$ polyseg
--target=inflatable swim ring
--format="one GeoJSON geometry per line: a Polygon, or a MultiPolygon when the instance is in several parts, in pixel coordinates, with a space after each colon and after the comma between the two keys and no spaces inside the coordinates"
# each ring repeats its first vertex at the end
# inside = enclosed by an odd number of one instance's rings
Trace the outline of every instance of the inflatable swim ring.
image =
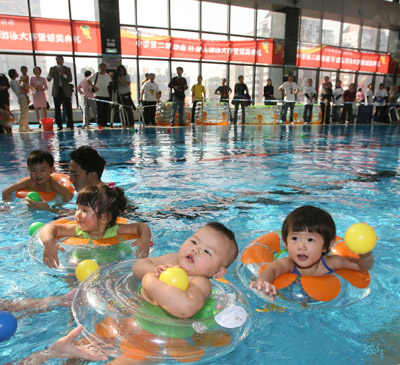
{"type": "MultiPolygon", "coordinates": [[[[72,183],[69,179],[68,175],[63,174],[59,173],[54,173],[51,175],[53,179],[63,186],[67,187],[73,194],[75,191],[72,183]]],[[[49,201],[53,200],[56,196],[56,192],[38,192],[38,193],[45,201],[49,201]]],[[[32,192],[28,189],[21,189],[16,192],[16,197],[21,199],[26,197],[28,193],[32,192]]]]}
{"type": "Polygon", "coordinates": [[[154,306],[143,299],[140,294],[140,282],[132,273],[133,259],[106,266],[92,274],[80,284],[73,302],[72,310],[76,323],[84,325],[83,334],[91,341],[105,348],[109,357],[125,356],[131,359],[141,359],[140,363],[164,363],[213,361],[233,350],[249,333],[252,324],[251,309],[244,295],[226,280],[218,281],[212,280],[213,292],[201,311],[189,319],[178,319],[158,307],[154,306]]]}
{"type": "MultiPolygon", "coordinates": [[[[134,258],[137,248],[129,245],[140,236],[129,234],[126,234],[116,237],[92,240],[76,237],[57,237],[58,243],[65,249],[65,253],[59,252],[58,254],[60,262],[59,268],[51,269],[63,273],[71,274],[75,272],[76,266],[82,261],[88,259],[95,261],[101,266],[108,263],[131,258],[134,258]]],[[[40,238],[40,232],[42,227],[35,232],[31,238],[28,249],[30,256],[36,261],[43,265],[43,244],[40,238]]],[[[73,217],[68,218],[55,221],[53,223],[64,224],[76,224],[73,217]]],[[[120,224],[134,223],[124,218],[118,217],[116,222],[120,224]]]]}
{"type": "MultiPolygon", "coordinates": [[[[284,299],[278,303],[287,307],[299,305],[322,306],[330,305],[343,306],[349,305],[367,296],[370,292],[370,276],[369,272],[362,272],[345,269],[338,269],[332,274],[320,276],[301,276],[291,273],[286,273],[278,277],[273,283],[278,291],[277,299],[284,299]]],[[[246,246],[236,268],[239,276],[241,280],[246,287],[261,274],[268,264],[284,254],[285,247],[281,241],[280,236],[276,232],[271,232],[255,239],[250,244],[246,246]]],[[[341,237],[336,237],[336,243],[331,252],[331,254],[350,257],[358,257],[358,255],[350,251],[345,245],[341,237]]],[[[260,291],[254,289],[254,292],[261,297],[269,301],[269,297],[260,291]]]]}

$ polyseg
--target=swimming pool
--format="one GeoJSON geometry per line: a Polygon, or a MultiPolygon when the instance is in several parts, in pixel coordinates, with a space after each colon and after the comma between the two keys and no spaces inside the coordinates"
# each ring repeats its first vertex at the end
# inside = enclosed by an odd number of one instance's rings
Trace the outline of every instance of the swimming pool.
{"type": "MultiPolygon", "coordinates": [[[[230,354],[220,359],[223,364],[317,364],[359,363],[386,364],[397,363],[400,356],[399,332],[400,260],[396,250],[400,229],[400,129],[398,125],[274,126],[240,126],[143,129],[137,133],[121,130],[82,130],[76,128],[74,132],[16,134],[12,136],[0,136],[0,147],[4,154],[0,166],[1,188],[26,175],[26,158],[31,149],[48,149],[59,163],[59,171],[66,171],[70,150],[86,143],[96,148],[108,162],[103,181],[113,181],[124,189],[135,206],[127,214],[128,218],[148,222],[157,236],[155,254],[177,249],[191,232],[210,220],[218,220],[235,231],[241,248],[258,236],[271,230],[279,230],[286,215],[296,207],[306,204],[318,205],[332,214],[340,236],[352,223],[367,222],[375,227],[379,240],[374,252],[375,261],[372,292],[367,298],[348,307],[294,310],[286,310],[274,307],[265,312],[253,311],[254,325],[251,334],[230,354]]],[[[58,277],[49,275],[29,257],[27,250],[28,228],[33,221],[53,219],[51,215],[27,210],[21,201],[13,201],[10,211],[0,212],[0,256],[1,260],[0,289],[1,298],[37,297],[67,292],[67,284],[58,277]]],[[[67,309],[58,308],[50,313],[41,313],[19,319],[19,329],[11,340],[0,344],[0,363],[6,363],[48,346],[75,326],[67,309]]],[[[261,309],[265,303],[242,285],[232,265],[226,277],[244,293],[254,308],[261,309]]]]}

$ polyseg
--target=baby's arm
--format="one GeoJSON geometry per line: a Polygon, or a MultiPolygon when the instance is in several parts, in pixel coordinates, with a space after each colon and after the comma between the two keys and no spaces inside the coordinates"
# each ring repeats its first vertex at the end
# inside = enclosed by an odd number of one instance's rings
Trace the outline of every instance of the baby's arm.
{"type": "Polygon", "coordinates": [[[154,273],[147,273],[142,280],[142,293],[148,298],[174,316],[180,318],[189,318],[199,311],[204,305],[206,299],[211,293],[211,284],[208,278],[202,277],[195,277],[191,279],[188,289],[185,291],[169,285],[159,280],[158,276],[154,273]]]}
{"type": "Polygon", "coordinates": [[[339,269],[348,269],[358,271],[367,271],[373,267],[374,261],[373,257],[372,252],[367,252],[369,253],[359,255],[359,258],[345,257],[337,255],[325,256],[325,260],[327,264],[330,268],[334,270],[339,269]]]}
{"type": "Polygon", "coordinates": [[[28,177],[21,180],[10,185],[2,191],[2,197],[3,201],[10,201],[11,199],[11,195],[12,193],[21,189],[26,189],[30,186],[31,182],[31,179],[28,177]]]}
{"type": "Polygon", "coordinates": [[[65,253],[65,249],[59,245],[56,241],[56,237],[61,236],[71,236],[75,235],[76,224],[54,224],[50,223],[43,227],[40,233],[40,237],[43,243],[43,261],[48,267],[53,268],[57,268],[59,265],[58,250],[65,253]]]}
{"type": "Polygon", "coordinates": [[[50,178],[50,189],[58,194],[62,195],[64,199],[64,203],[70,201],[73,197],[74,194],[66,187],[60,184],[52,178],[50,178]]]}
{"type": "Polygon", "coordinates": [[[136,254],[136,258],[140,257],[143,258],[147,257],[149,255],[149,251],[151,239],[151,231],[148,225],[144,223],[134,223],[130,224],[121,224],[118,226],[118,230],[117,234],[135,234],[141,237],[131,244],[131,246],[137,245],[138,249],[136,254]]]}
{"type": "Polygon", "coordinates": [[[250,283],[250,288],[255,288],[268,294],[272,303],[276,295],[276,289],[273,283],[275,279],[284,273],[290,272],[293,268],[293,262],[289,257],[285,257],[275,261],[268,265],[266,269],[262,273],[256,280],[250,283]]]}
{"type": "Polygon", "coordinates": [[[173,262],[176,257],[177,253],[170,253],[161,256],[155,257],[150,257],[137,260],[134,264],[132,270],[134,275],[141,281],[146,273],[153,273],[156,267],[162,265],[173,264],[173,262]]]}

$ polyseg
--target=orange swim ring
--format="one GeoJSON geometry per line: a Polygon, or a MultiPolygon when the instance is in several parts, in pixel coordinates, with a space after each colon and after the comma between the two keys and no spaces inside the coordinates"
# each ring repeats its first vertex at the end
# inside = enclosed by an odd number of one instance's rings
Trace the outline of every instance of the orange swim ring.
{"type": "MultiPolygon", "coordinates": [[[[370,292],[370,285],[371,277],[369,272],[362,272],[345,269],[340,269],[331,274],[320,276],[301,276],[291,273],[285,273],[278,277],[273,283],[278,292],[278,298],[285,300],[284,305],[297,304],[315,306],[331,305],[340,306],[345,306],[353,303],[367,296],[370,292]]],[[[275,260],[286,251],[285,247],[281,241],[279,234],[275,232],[270,232],[259,237],[253,240],[250,244],[246,246],[237,265],[237,271],[240,278],[244,285],[248,287],[250,283],[264,271],[268,264],[275,260]]],[[[336,236],[336,243],[331,252],[331,254],[349,257],[359,257],[346,247],[342,238],[336,236]]],[[[268,300],[268,297],[260,291],[254,290],[259,296],[268,300]]]]}

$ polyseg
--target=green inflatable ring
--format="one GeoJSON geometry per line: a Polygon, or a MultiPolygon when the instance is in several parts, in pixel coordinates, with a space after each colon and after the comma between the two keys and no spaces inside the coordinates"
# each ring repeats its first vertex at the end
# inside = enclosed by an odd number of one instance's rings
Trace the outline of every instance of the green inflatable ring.
{"type": "Polygon", "coordinates": [[[88,259],[96,261],[98,264],[102,264],[110,262],[118,261],[127,254],[131,252],[129,244],[123,242],[116,245],[108,247],[98,247],[91,245],[89,247],[79,248],[73,251],[72,256],[75,259],[79,262],[83,261],[88,259]]]}
{"type": "MultiPolygon", "coordinates": [[[[157,336],[175,338],[184,338],[192,336],[195,332],[194,328],[192,326],[192,321],[188,324],[182,324],[181,321],[160,307],[143,300],[141,304],[140,310],[136,313],[135,317],[138,325],[147,331],[157,336]]],[[[207,319],[201,323],[210,328],[215,326],[214,316],[218,311],[215,307],[215,301],[211,296],[206,300],[202,309],[188,320],[207,319]]],[[[139,293],[141,288],[139,287],[139,293]]]]}

